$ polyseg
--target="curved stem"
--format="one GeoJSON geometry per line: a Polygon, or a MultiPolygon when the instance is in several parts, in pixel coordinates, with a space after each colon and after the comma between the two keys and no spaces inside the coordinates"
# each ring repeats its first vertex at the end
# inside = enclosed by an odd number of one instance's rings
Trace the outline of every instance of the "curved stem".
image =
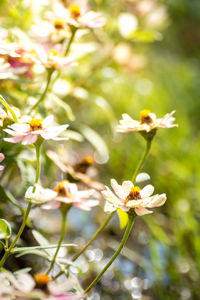
{"type": "Polygon", "coordinates": [[[64,51],[64,56],[66,56],[69,52],[71,45],[74,39],[76,33],[78,29],[74,27],[71,29],[71,36],[68,42],[66,49],[64,51]]]}
{"type": "Polygon", "coordinates": [[[14,112],[5,99],[0,95],[0,101],[3,105],[10,113],[12,116],[16,124],[18,121],[18,120],[14,112]]]}
{"type": "MultiPolygon", "coordinates": [[[[7,251],[5,253],[0,262],[0,268],[3,267],[4,264],[7,259],[10,255],[12,250],[16,244],[20,237],[25,227],[26,223],[27,222],[30,211],[31,210],[32,202],[30,201],[25,212],[24,216],[23,221],[17,234],[14,240],[11,244],[7,251]]],[[[35,145],[36,151],[37,168],[36,175],[35,183],[38,183],[40,175],[40,145],[35,145]]],[[[35,187],[36,189],[35,185],[33,188],[33,192],[35,192],[35,187]]]]}
{"type": "Polygon", "coordinates": [[[34,111],[37,106],[38,108],[38,106],[45,98],[48,91],[52,76],[55,70],[53,69],[49,69],[48,72],[47,81],[46,86],[41,96],[38,100],[33,106],[30,110],[29,113],[30,115],[33,111],[33,109],[34,111]]]}
{"type": "MultiPolygon", "coordinates": [[[[104,222],[105,223],[102,223],[98,229],[91,238],[83,247],[72,259],[72,262],[76,261],[81,254],[85,252],[85,251],[92,243],[98,236],[103,230],[106,226],[112,217],[114,215],[115,211],[110,214],[109,215],[104,222]]],[[[61,271],[53,278],[56,279],[64,273],[64,271],[61,271]]],[[[70,264],[68,264],[65,268],[65,270],[69,268],[70,264]]]]}
{"type": "Polygon", "coordinates": [[[4,255],[1,261],[0,262],[0,268],[3,267],[3,266],[5,262],[9,256],[11,252],[11,251],[17,242],[21,235],[23,231],[26,224],[27,218],[28,220],[29,213],[31,209],[31,204],[33,203],[29,202],[27,209],[25,213],[23,221],[19,230],[14,240],[11,244],[7,251],[4,255]]]}
{"type": "Polygon", "coordinates": [[[136,217],[136,215],[129,214],[129,219],[124,235],[120,244],[117,250],[114,254],[110,260],[102,270],[97,276],[94,280],[84,292],[86,293],[90,291],[95,284],[99,281],[102,276],[113,262],[117,257],[120,253],[129,236],[136,217]]]}
{"type": "Polygon", "coordinates": [[[141,169],[142,168],[149,153],[151,146],[152,139],[150,139],[146,141],[146,147],[145,151],[138,164],[135,171],[133,176],[132,178],[132,182],[135,183],[136,178],[141,169]]]}
{"type": "Polygon", "coordinates": [[[66,229],[66,215],[68,211],[69,208],[64,209],[66,210],[61,210],[62,216],[62,225],[60,237],[58,243],[57,248],[50,265],[48,270],[47,270],[46,274],[49,274],[51,270],[52,270],[58,253],[61,246],[61,244],[64,238],[66,229]]]}

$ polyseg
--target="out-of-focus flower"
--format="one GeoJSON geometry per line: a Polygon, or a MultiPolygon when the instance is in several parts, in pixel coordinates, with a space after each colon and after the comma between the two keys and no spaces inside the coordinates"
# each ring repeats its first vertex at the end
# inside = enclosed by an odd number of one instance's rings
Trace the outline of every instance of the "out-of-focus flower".
{"type": "MultiPolygon", "coordinates": [[[[13,118],[9,111],[6,111],[1,108],[0,109],[0,127],[4,127],[11,124],[11,123],[15,123],[14,122],[13,118]]],[[[15,107],[11,107],[15,114],[17,118],[19,118],[21,114],[20,115],[20,111],[19,109],[15,107]]]]}
{"type": "MultiPolygon", "coordinates": [[[[0,153],[0,164],[5,158],[5,157],[3,153],[0,153]]],[[[4,168],[4,166],[0,165],[0,170],[1,172],[4,168]]]]}
{"type": "Polygon", "coordinates": [[[36,142],[38,138],[39,137],[40,137],[46,140],[52,139],[53,140],[67,140],[67,138],[58,137],[60,133],[61,133],[66,130],[66,129],[69,125],[67,124],[59,126],[52,126],[53,119],[54,119],[52,115],[47,117],[43,120],[44,119],[33,119],[29,116],[23,116],[22,119],[24,122],[15,123],[9,126],[10,129],[3,130],[14,137],[8,138],[4,138],[5,141],[12,143],[17,143],[21,141],[24,145],[28,144],[32,144],[36,142]]]}
{"type": "Polygon", "coordinates": [[[120,123],[117,127],[117,132],[123,132],[140,131],[144,131],[149,132],[154,129],[161,128],[169,128],[176,127],[179,125],[173,123],[175,119],[172,115],[176,112],[175,111],[171,111],[173,112],[167,114],[162,118],[158,119],[154,113],[153,112],[152,114],[150,110],[142,110],[140,114],[141,119],[140,121],[134,120],[127,114],[123,114],[122,117],[124,119],[120,120],[120,123]]]}
{"type": "Polygon", "coordinates": [[[51,209],[60,207],[62,203],[71,204],[80,209],[85,210],[91,210],[95,206],[99,205],[99,200],[95,199],[96,195],[96,191],[92,189],[79,191],[77,186],[75,183],[71,183],[67,180],[62,180],[53,190],[45,189],[38,185],[36,185],[36,189],[33,194],[33,187],[29,187],[25,195],[26,198],[38,203],[42,203],[49,202],[44,208],[51,209]]]}
{"type": "Polygon", "coordinates": [[[26,49],[16,43],[8,43],[4,41],[0,41],[0,57],[4,57],[6,63],[10,64],[8,70],[12,73],[17,75],[21,75],[25,74],[27,77],[32,78],[31,68],[33,65],[37,60],[37,59],[34,52],[30,49],[26,49]]]}
{"type": "Polygon", "coordinates": [[[66,300],[79,300],[84,298],[84,294],[80,292],[76,294],[69,292],[75,284],[74,280],[68,279],[60,283],[55,282],[51,282],[51,278],[49,276],[42,274],[36,274],[33,280],[32,276],[26,273],[20,273],[17,275],[15,275],[5,269],[4,271],[0,273],[0,299],[28,299],[49,300],[53,300],[57,299],[66,300]]]}
{"type": "Polygon", "coordinates": [[[116,210],[119,208],[127,212],[131,209],[134,209],[135,213],[140,216],[151,213],[153,212],[146,208],[150,208],[162,206],[166,200],[166,194],[160,194],[162,195],[157,194],[151,197],[154,191],[154,187],[152,185],[148,185],[141,189],[137,186],[134,186],[131,181],[124,181],[120,186],[115,179],[111,179],[111,185],[115,193],[115,195],[106,185],[106,189],[101,192],[106,201],[104,208],[105,212],[111,212],[116,210]]]}
{"type": "Polygon", "coordinates": [[[47,154],[50,159],[56,164],[61,171],[70,175],[74,180],[79,181],[83,183],[89,187],[98,190],[103,190],[105,186],[101,183],[93,180],[93,179],[88,171],[91,167],[93,165],[94,161],[93,157],[89,156],[82,159],[79,163],[71,164],[67,161],[63,155],[61,156],[56,153],[52,151],[48,151],[47,154]]]}
{"type": "Polygon", "coordinates": [[[64,26],[64,22],[69,25],[74,27],[81,28],[96,28],[104,26],[105,22],[105,18],[102,17],[101,13],[89,10],[85,7],[80,6],[75,4],[76,5],[71,5],[66,9],[63,5],[59,3],[55,3],[54,8],[54,22],[55,26],[63,27],[64,26]]]}
{"type": "Polygon", "coordinates": [[[58,45],[53,48],[48,49],[48,48],[40,46],[35,47],[35,51],[37,55],[38,59],[38,62],[43,65],[47,68],[51,68],[60,69],[69,66],[73,66],[77,65],[77,64],[72,57],[66,56],[61,56],[61,50],[60,45],[58,45]]]}

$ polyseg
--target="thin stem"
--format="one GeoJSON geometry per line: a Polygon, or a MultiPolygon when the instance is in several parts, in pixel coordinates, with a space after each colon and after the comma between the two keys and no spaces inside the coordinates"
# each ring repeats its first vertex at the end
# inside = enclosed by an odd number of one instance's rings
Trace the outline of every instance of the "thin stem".
{"type": "Polygon", "coordinates": [[[129,219],[124,235],[120,244],[118,248],[110,260],[102,270],[97,276],[94,280],[84,292],[86,293],[90,291],[95,284],[99,281],[102,276],[113,262],[117,257],[120,253],[130,234],[132,227],[133,226],[136,215],[130,214],[129,215],[129,219]]]}
{"type": "MultiPolygon", "coordinates": [[[[10,255],[12,250],[16,244],[20,237],[25,227],[26,223],[28,219],[32,204],[32,202],[30,201],[25,212],[23,221],[17,234],[14,240],[11,244],[7,251],[5,253],[0,262],[0,268],[3,267],[4,264],[7,259],[10,255]]],[[[37,168],[36,175],[35,183],[38,183],[40,175],[40,145],[35,145],[36,151],[37,168]]],[[[35,191],[35,186],[34,184],[33,191],[34,193],[35,191]]]]}
{"type": "MultiPolygon", "coordinates": [[[[71,32],[72,33],[67,45],[66,49],[64,51],[63,56],[67,56],[70,50],[72,42],[73,42],[77,29],[78,30],[77,28],[73,28],[71,32]]],[[[58,70],[56,75],[54,79],[52,80],[51,85],[51,90],[52,88],[54,85],[54,84],[60,76],[61,74],[61,70],[58,70]]]]}
{"type": "Polygon", "coordinates": [[[5,99],[0,95],[0,101],[3,105],[10,113],[12,116],[16,124],[18,121],[18,120],[13,110],[9,105],[5,99]]]}
{"type": "Polygon", "coordinates": [[[66,210],[61,210],[62,216],[62,225],[60,237],[58,243],[57,248],[52,260],[49,268],[46,273],[47,274],[49,274],[51,270],[52,270],[58,253],[61,246],[61,244],[64,238],[66,229],[66,215],[68,211],[68,209],[64,209],[66,210]]]}
{"type": "Polygon", "coordinates": [[[133,176],[132,178],[132,182],[135,183],[136,178],[141,169],[142,168],[149,153],[151,146],[152,139],[148,139],[150,140],[146,140],[146,147],[145,151],[138,164],[135,171],[133,176]]]}
{"type": "Polygon", "coordinates": [[[38,108],[38,106],[45,98],[49,88],[52,76],[55,70],[53,69],[49,69],[48,72],[47,81],[46,86],[41,96],[38,100],[33,106],[30,110],[29,113],[30,114],[34,111],[37,106],[38,108]]]}
{"type": "MultiPolygon", "coordinates": [[[[104,229],[112,217],[114,215],[115,211],[111,213],[101,225],[91,238],[83,247],[72,259],[72,262],[76,261],[81,254],[85,252],[85,251],[93,242],[104,229]]],[[[61,271],[53,278],[56,279],[64,273],[64,271],[61,271]]],[[[65,268],[65,270],[69,268],[70,264],[68,264],[65,268]]]]}
{"type": "Polygon", "coordinates": [[[23,231],[27,221],[29,214],[29,213],[31,209],[31,204],[33,203],[29,202],[27,209],[24,216],[23,223],[22,223],[20,228],[14,240],[11,244],[7,251],[4,255],[0,262],[0,268],[3,267],[3,266],[5,262],[9,256],[13,248],[17,242],[21,235],[23,231]]]}

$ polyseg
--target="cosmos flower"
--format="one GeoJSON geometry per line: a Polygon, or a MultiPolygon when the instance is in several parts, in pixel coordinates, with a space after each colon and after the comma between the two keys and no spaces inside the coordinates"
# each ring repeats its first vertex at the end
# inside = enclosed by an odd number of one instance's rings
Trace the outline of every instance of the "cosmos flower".
{"type": "Polygon", "coordinates": [[[66,9],[62,4],[58,3],[57,2],[54,6],[54,23],[57,28],[64,28],[65,23],[71,26],[78,28],[96,28],[104,26],[105,22],[105,18],[102,17],[101,13],[89,10],[85,7],[74,4],[69,6],[70,7],[66,9]]]}
{"type": "Polygon", "coordinates": [[[41,203],[48,203],[43,208],[51,209],[60,207],[62,203],[69,204],[74,206],[80,209],[88,211],[92,209],[92,207],[99,205],[99,200],[95,199],[97,196],[95,190],[92,189],[79,191],[77,186],[75,183],[71,183],[67,180],[62,180],[53,190],[45,189],[38,185],[36,185],[36,189],[33,194],[33,187],[29,187],[25,195],[25,199],[30,199],[34,202],[41,203]]]}
{"type": "Polygon", "coordinates": [[[58,299],[63,300],[79,300],[84,298],[84,294],[80,292],[76,294],[67,291],[71,290],[76,283],[74,280],[70,279],[65,280],[60,283],[51,281],[51,279],[48,275],[42,274],[36,274],[33,278],[30,274],[26,273],[20,273],[15,275],[6,270],[0,273],[0,299],[31,299],[50,300],[54,300],[58,299]]]}
{"type": "Polygon", "coordinates": [[[97,181],[93,180],[92,176],[90,172],[92,165],[93,167],[94,161],[93,157],[89,156],[83,158],[80,162],[72,164],[71,165],[62,152],[62,155],[58,155],[56,152],[49,150],[47,153],[48,157],[54,162],[61,171],[69,175],[75,180],[82,183],[90,188],[92,188],[98,190],[103,190],[105,186],[101,183],[97,181]]]}
{"type": "Polygon", "coordinates": [[[33,144],[37,141],[38,137],[40,137],[46,140],[52,139],[53,140],[65,140],[68,138],[64,138],[58,137],[59,134],[66,130],[66,128],[70,125],[52,126],[51,124],[53,121],[53,117],[52,115],[47,117],[43,120],[44,119],[33,119],[29,116],[23,116],[20,123],[15,123],[9,126],[9,129],[5,129],[3,130],[12,136],[11,138],[4,138],[5,141],[12,143],[17,143],[21,141],[23,145],[29,144],[33,144]]]}
{"type": "Polygon", "coordinates": [[[59,44],[52,48],[45,47],[38,45],[36,46],[35,47],[35,51],[37,55],[38,59],[38,62],[47,68],[51,68],[58,69],[64,68],[68,66],[76,66],[77,64],[72,57],[67,56],[63,56],[61,55],[62,49],[59,44]]]}
{"type": "Polygon", "coordinates": [[[158,119],[154,113],[153,112],[152,114],[150,110],[142,110],[140,113],[141,120],[140,121],[134,120],[127,114],[123,114],[122,117],[124,119],[120,120],[120,123],[117,127],[117,132],[122,132],[141,131],[151,132],[153,129],[162,128],[167,128],[176,127],[179,125],[173,123],[175,119],[172,115],[176,112],[174,111],[170,112],[172,113],[167,114],[162,118],[158,119]]]}
{"type": "MultiPolygon", "coordinates": [[[[5,158],[5,157],[3,153],[0,153],[0,164],[5,158]]],[[[0,170],[1,172],[4,168],[4,166],[0,165],[0,170]]]]}
{"type": "Polygon", "coordinates": [[[26,49],[20,45],[16,43],[8,43],[4,41],[0,41],[0,57],[2,57],[5,59],[5,63],[7,63],[9,67],[7,70],[8,71],[12,73],[17,75],[21,75],[25,74],[27,77],[32,78],[31,67],[32,69],[33,64],[37,62],[37,58],[33,50],[29,49],[26,49]]]}
{"type": "Polygon", "coordinates": [[[105,212],[111,212],[116,210],[119,208],[127,212],[131,209],[134,209],[135,213],[140,216],[151,213],[153,212],[146,208],[150,208],[162,206],[166,200],[166,194],[160,194],[162,195],[157,194],[151,197],[154,191],[154,187],[152,185],[148,185],[141,189],[137,186],[134,186],[131,181],[124,181],[120,186],[115,179],[111,179],[111,185],[115,193],[115,195],[106,185],[106,189],[101,192],[106,201],[104,208],[105,212]]]}

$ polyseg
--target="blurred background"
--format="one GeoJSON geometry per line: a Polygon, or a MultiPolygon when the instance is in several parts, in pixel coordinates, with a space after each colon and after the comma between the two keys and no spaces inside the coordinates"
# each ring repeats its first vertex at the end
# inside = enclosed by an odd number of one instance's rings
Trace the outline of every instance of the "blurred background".
{"type": "MultiPolygon", "coordinates": [[[[149,157],[142,171],[149,173],[153,184],[157,193],[167,193],[167,203],[151,215],[137,218],[133,231],[122,253],[95,288],[92,300],[131,299],[166,299],[199,299],[200,267],[200,200],[199,196],[200,184],[200,166],[199,162],[200,144],[199,128],[200,120],[200,1],[196,0],[120,0],[97,0],[88,2],[91,8],[102,13],[108,21],[103,28],[89,31],[81,30],[72,46],[71,53],[79,63],[77,67],[67,69],[53,87],[53,100],[49,98],[40,108],[40,112],[43,116],[54,112],[59,123],[69,123],[73,140],[60,146],[50,142],[46,143],[43,152],[42,182],[47,188],[63,178],[63,174],[47,155],[47,150],[50,149],[58,153],[69,163],[80,161],[84,156],[93,155],[95,162],[90,172],[101,182],[108,185],[111,177],[119,181],[130,180],[138,161],[144,150],[145,142],[138,133],[115,134],[115,127],[122,114],[126,112],[135,119],[139,119],[140,110],[149,109],[159,117],[176,109],[176,122],[180,127],[172,129],[160,129],[155,136],[149,157]]],[[[33,33],[33,24],[43,22],[46,11],[50,9],[54,0],[24,0],[12,1],[0,0],[0,16],[1,36],[7,29],[14,40],[25,39],[33,33]]],[[[33,183],[35,162],[31,147],[24,149],[20,145],[14,146],[3,144],[1,151],[6,154],[5,171],[1,176],[1,185],[14,194],[23,207],[22,196],[27,187],[33,183]]],[[[104,232],[78,261],[78,265],[83,269],[81,278],[83,286],[87,286],[116,249],[124,231],[119,229],[119,222],[116,214],[104,232]]],[[[26,108],[42,90],[40,70],[33,70],[33,78],[15,78],[7,80],[0,80],[0,92],[12,104],[26,112],[26,108]]],[[[68,233],[65,238],[66,242],[74,242],[81,246],[88,240],[105,218],[102,199],[101,208],[96,208],[92,213],[84,212],[73,209],[69,212],[68,225],[68,233]]],[[[37,208],[31,214],[32,227],[43,233],[50,241],[57,241],[60,230],[60,217],[58,212],[52,211],[45,212],[37,208]]],[[[0,214],[15,224],[20,224],[19,211],[5,201],[6,197],[1,187],[0,214]]],[[[31,256],[23,256],[20,261],[21,266],[31,266],[34,272],[42,269],[45,261],[31,256]]],[[[21,244],[35,244],[28,226],[22,238],[21,244]]],[[[17,269],[20,264],[13,259],[8,268],[17,269]]],[[[59,254],[71,258],[74,249],[68,249],[69,253],[64,252],[59,254]]],[[[72,266],[71,271],[78,275],[78,270],[72,266]]],[[[70,1],[62,0],[66,6],[70,1]]]]}

